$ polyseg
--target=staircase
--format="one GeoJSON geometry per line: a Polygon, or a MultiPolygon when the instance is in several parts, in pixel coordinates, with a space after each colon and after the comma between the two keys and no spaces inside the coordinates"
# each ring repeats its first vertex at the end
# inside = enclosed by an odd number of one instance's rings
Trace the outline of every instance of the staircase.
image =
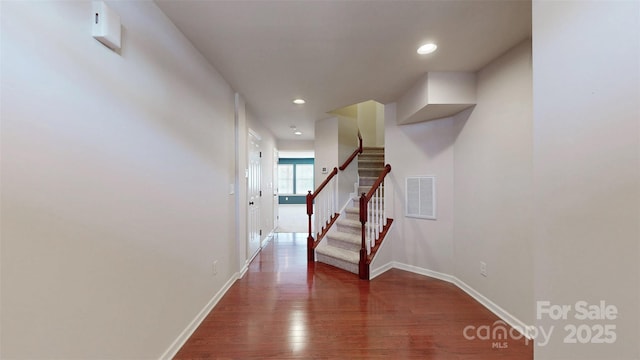
{"type": "Polygon", "coordinates": [[[358,193],[356,197],[352,198],[344,213],[339,217],[334,226],[327,234],[324,241],[315,248],[317,261],[331,265],[353,273],[358,274],[359,268],[360,253],[362,241],[362,226],[359,219],[359,196],[363,193],[367,193],[375,182],[380,173],[384,170],[384,148],[363,147],[363,151],[358,157],[358,172],[359,176],[358,193]]]}

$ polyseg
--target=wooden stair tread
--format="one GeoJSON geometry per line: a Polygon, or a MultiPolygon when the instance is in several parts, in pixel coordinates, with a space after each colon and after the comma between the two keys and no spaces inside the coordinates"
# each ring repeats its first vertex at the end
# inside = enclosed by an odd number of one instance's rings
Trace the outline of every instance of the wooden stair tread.
{"type": "MultiPolygon", "coordinates": [[[[357,207],[347,207],[345,210],[346,213],[355,214],[359,214],[359,208],[357,207]]],[[[359,199],[358,197],[354,197],[355,200],[359,199]]]]}
{"type": "Polygon", "coordinates": [[[343,219],[339,219],[336,223],[337,225],[347,227],[360,228],[363,226],[362,225],[359,220],[343,219]]]}

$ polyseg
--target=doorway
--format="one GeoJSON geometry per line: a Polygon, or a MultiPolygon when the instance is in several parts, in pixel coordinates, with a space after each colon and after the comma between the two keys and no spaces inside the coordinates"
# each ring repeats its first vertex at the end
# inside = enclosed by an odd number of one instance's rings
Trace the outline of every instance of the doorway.
{"type": "Polygon", "coordinates": [[[273,148],[273,162],[272,181],[273,187],[272,185],[273,193],[273,226],[274,232],[278,228],[279,220],[279,210],[278,195],[279,191],[278,186],[278,163],[277,158],[278,160],[279,154],[277,148],[273,148]]]}
{"type": "Polygon", "coordinates": [[[260,224],[261,218],[261,214],[260,210],[262,193],[261,188],[261,164],[262,154],[260,146],[261,139],[259,135],[250,129],[249,131],[248,152],[247,190],[248,207],[247,226],[247,258],[251,260],[260,248],[261,236],[261,228],[260,224]]]}
{"type": "Polygon", "coordinates": [[[308,233],[308,216],[306,213],[306,196],[309,191],[314,191],[314,157],[309,157],[309,153],[301,154],[280,153],[277,166],[278,182],[278,215],[279,219],[277,232],[294,233],[308,233]]]}

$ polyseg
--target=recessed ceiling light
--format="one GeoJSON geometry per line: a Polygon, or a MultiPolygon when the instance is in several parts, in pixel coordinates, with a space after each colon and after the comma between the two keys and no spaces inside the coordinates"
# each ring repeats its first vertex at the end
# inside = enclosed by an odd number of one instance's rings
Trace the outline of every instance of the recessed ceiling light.
{"type": "Polygon", "coordinates": [[[299,98],[293,100],[293,103],[299,105],[305,104],[307,102],[303,99],[299,98]]]}
{"type": "Polygon", "coordinates": [[[302,132],[298,130],[296,130],[295,132],[294,130],[294,135],[300,136],[301,134],[302,136],[302,132]]]}
{"type": "Polygon", "coordinates": [[[429,54],[433,52],[437,49],[437,45],[432,43],[428,43],[421,46],[417,49],[417,53],[420,54],[429,54]]]}

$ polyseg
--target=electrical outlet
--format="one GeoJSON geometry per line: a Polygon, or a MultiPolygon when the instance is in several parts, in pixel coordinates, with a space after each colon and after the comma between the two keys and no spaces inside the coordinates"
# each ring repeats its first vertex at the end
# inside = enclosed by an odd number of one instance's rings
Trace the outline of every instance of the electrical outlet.
{"type": "Polygon", "coordinates": [[[213,275],[217,275],[218,271],[218,262],[216,259],[213,263],[213,268],[212,266],[213,274],[213,275]]]}
{"type": "Polygon", "coordinates": [[[487,265],[486,263],[481,261],[480,264],[480,274],[485,277],[487,277],[487,265]]]}

